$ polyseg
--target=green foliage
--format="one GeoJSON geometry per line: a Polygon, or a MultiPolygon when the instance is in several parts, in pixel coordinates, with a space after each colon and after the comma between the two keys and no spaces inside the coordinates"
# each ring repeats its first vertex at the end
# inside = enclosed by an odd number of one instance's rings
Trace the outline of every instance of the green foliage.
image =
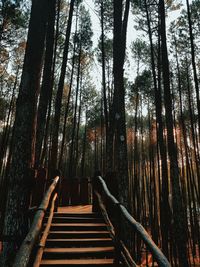
{"type": "Polygon", "coordinates": [[[89,11],[87,10],[86,9],[84,5],[82,5],[80,6],[79,17],[79,31],[76,37],[76,40],[81,42],[81,46],[82,50],[87,51],[91,51],[92,45],[92,37],[93,35],[91,17],[89,11]]]}
{"type": "MultiPolygon", "coordinates": [[[[105,62],[107,62],[107,63],[112,60],[113,54],[113,43],[112,39],[108,38],[109,37],[104,36],[104,50],[105,62]]],[[[98,62],[102,63],[102,51],[101,36],[98,43],[98,46],[96,50],[97,54],[97,58],[98,62]]]]}
{"type": "Polygon", "coordinates": [[[94,84],[91,83],[91,78],[88,74],[88,76],[86,76],[83,82],[82,100],[83,110],[85,110],[87,114],[88,125],[91,127],[93,127],[100,124],[101,112],[101,104],[100,106],[101,100],[100,95],[97,91],[94,85],[94,84]]]}
{"type": "MultiPolygon", "coordinates": [[[[170,51],[174,56],[176,50],[178,54],[178,57],[182,60],[184,60],[185,56],[190,57],[191,48],[189,32],[188,18],[187,11],[183,9],[180,14],[180,15],[175,21],[171,22],[169,29],[170,43],[170,51]]],[[[199,44],[200,38],[199,40],[200,26],[199,19],[198,19],[200,15],[200,1],[198,0],[192,2],[190,6],[191,14],[192,25],[193,37],[194,47],[196,55],[196,59],[198,60],[199,56],[199,44]]]]}
{"type": "Polygon", "coordinates": [[[137,61],[142,63],[146,63],[150,57],[150,51],[149,47],[146,42],[142,40],[137,38],[132,44],[131,46],[131,50],[133,58],[137,60],[137,61]]]}
{"type": "Polygon", "coordinates": [[[12,1],[10,0],[2,0],[0,4],[0,19],[0,40],[6,42],[14,42],[14,38],[16,37],[16,31],[27,26],[29,8],[31,7],[25,5],[27,1],[19,0],[12,1]]]}
{"type": "Polygon", "coordinates": [[[112,31],[113,25],[113,1],[111,0],[95,0],[95,4],[97,8],[97,10],[100,20],[102,19],[102,13],[103,15],[104,29],[106,32],[111,31],[112,31]]]}
{"type": "Polygon", "coordinates": [[[136,94],[139,93],[143,99],[144,101],[147,100],[146,102],[148,102],[151,98],[151,102],[153,102],[154,96],[154,92],[152,86],[153,82],[152,78],[152,74],[150,70],[148,69],[144,69],[141,74],[138,75],[135,79],[134,83],[130,85],[129,90],[129,98],[131,102],[134,102],[136,97],[136,94]]]}

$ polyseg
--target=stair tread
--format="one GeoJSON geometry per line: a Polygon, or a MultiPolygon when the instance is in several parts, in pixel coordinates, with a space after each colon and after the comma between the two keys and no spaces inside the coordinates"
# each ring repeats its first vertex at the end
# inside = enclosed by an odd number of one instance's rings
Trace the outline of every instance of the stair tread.
{"type": "Polygon", "coordinates": [[[94,231],[96,230],[92,231],[94,230],[90,231],[86,231],[82,230],[83,231],[78,230],[80,231],[73,231],[75,232],[69,231],[49,231],[49,233],[52,233],[57,234],[55,233],[62,234],[73,234],[71,233],[78,235],[76,234],[80,234],[84,233],[88,234],[95,233],[93,234],[98,233],[109,233],[109,231],[101,230],[94,231]]]}
{"type": "Polygon", "coordinates": [[[78,253],[95,252],[105,252],[114,251],[114,247],[112,246],[110,247],[96,247],[82,248],[84,247],[78,248],[46,248],[45,247],[44,252],[49,253],[78,253]]]}
{"type": "Polygon", "coordinates": [[[95,217],[95,216],[99,218],[100,217],[101,217],[99,213],[72,213],[58,212],[54,212],[54,216],[61,216],[61,215],[66,217],[70,216],[77,217],[75,216],[81,217],[90,216],[95,217]]]}
{"type": "MultiPolygon", "coordinates": [[[[81,218],[73,217],[75,218],[69,217],[70,218],[66,217],[53,217],[53,218],[52,222],[55,223],[104,223],[104,220],[101,218],[81,218]]],[[[48,218],[48,217],[46,217],[45,219],[47,222],[48,218]]]]}
{"type": "Polygon", "coordinates": [[[53,264],[60,265],[66,264],[67,265],[73,265],[80,264],[84,266],[87,265],[104,264],[113,264],[114,260],[112,259],[67,259],[63,260],[56,259],[52,260],[44,259],[46,260],[42,260],[41,263],[43,265],[53,264]]]}
{"type": "MultiPolygon", "coordinates": [[[[55,212],[53,219],[47,240],[46,239],[47,244],[44,250],[43,258],[41,262],[41,266],[72,266],[76,267],[81,266],[102,266],[106,267],[112,266],[114,261],[113,256],[114,248],[112,240],[110,233],[104,220],[98,213],[67,213],[55,212]]],[[[45,220],[49,217],[47,216],[45,220]]]]}
{"type": "MultiPolygon", "coordinates": [[[[94,226],[98,226],[96,227],[101,226],[106,226],[106,224],[104,223],[85,223],[79,222],[81,223],[52,223],[51,226],[75,226],[73,227],[80,226],[88,226],[86,227],[94,226]]],[[[45,223],[44,225],[46,225],[45,223]]]]}
{"type": "Polygon", "coordinates": [[[92,241],[90,242],[95,241],[112,241],[112,239],[110,238],[82,238],[81,239],[79,238],[70,239],[64,238],[57,239],[51,238],[46,240],[48,241],[46,242],[51,242],[55,241],[57,242],[62,241],[60,242],[76,241],[74,242],[79,241],[85,242],[92,241]]]}

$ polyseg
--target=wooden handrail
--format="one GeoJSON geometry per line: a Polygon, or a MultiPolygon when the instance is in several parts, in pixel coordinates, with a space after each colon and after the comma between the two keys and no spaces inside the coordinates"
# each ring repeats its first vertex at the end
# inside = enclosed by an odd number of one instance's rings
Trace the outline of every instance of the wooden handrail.
{"type": "Polygon", "coordinates": [[[29,231],[22,244],[16,256],[15,261],[13,267],[24,267],[28,266],[28,265],[32,251],[38,239],[39,235],[41,231],[43,219],[48,207],[50,203],[50,200],[54,191],[59,180],[59,176],[55,177],[52,183],[46,193],[35,215],[31,226],[29,231]]]}
{"type": "Polygon", "coordinates": [[[56,193],[53,198],[52,203],[50,210],[48,219],[45,230],[44,231],[42,236],[38,245],[39,249],[38,249],[36,257],[34,261],[33,267],[39,267],[42,257],[46,242],[48,236],[52,221],[54,213],[55,203],[55,202],[57,198],[57,193],[56,193]]]}
{"type": "MultiPolygon", "coordinates": [[[[110,192],[105,182],[102,177],[99,176],[95,178],[96,180],[94,183],[94,192],[98,198],[99,205],[101,210],[102,203],[100,203],[100,195],[102,198],[102,202],[103,200],[103,196],[105,196],[107,201],[114,207],[117,209],[118,216],[126,220],[127,224],[128,223],[132,230],[136,231],[147,247],[152,254],[155,260],[159,265],[161,267],[171,267],[170,263],[169,262],[162,252],[153,241],[150,236],[141,224],[134,219],[123,205],[119,203],[119,202],[110,192]]],[[[123,243],[123,242],[120,237],[120,233],[118,233],[118,228],[117,230],[114,224],[115,229],[116,239],[119,242],[120,246],[126,248],[123,243]]]]}

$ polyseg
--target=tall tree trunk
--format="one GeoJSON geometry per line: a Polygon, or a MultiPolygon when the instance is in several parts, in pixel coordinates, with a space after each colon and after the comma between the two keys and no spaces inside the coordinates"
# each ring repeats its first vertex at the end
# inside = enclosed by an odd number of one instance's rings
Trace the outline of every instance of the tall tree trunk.
{"type": "MultiPolygon", "coordinates": [[[[16,75],[15,80],[12,91],[12,94],[9,106],[8,113],[6,121],[5,127],[3,130],[3,132],[0,145],[0,172],[1,178],[3,177],[2,172],[3,174],[3,164],[4,158],[6,154],[6,152],[8,148],[9,142],[8,144],[10,133],[11,123],[11,119],[13,111],[15,100],[15,94],[17,86],[18,77],[19,71],[19,66],[16,73],[16,75]]],[[[1,179],[0,182],[1,184],[1,179]]]]}
{"type": "Polygon", "coordinates": [[[189,3],[189,0],[186,0],[187,10],[188,21],[189,27],[189,34],[190,38],[191,52],[192,61],[193,75],[195,88],[196,92],[198,116],[198,120],[199,134],[199,142],[200,140],[200,103],[199,90],[199,86],[197,72],[196,63],[195,54],[195,50],[194,39],[192,27],[191,14],[189,3]]]}
{"type": "MultiPolygon", "coordinates": [[[[168,176],[167,161],[167,157],[166,146],[164,141],[163,132],[162,106],[161,86],[158,86],[156,77],[156,73],[154,55],[154,54],[151,25],[147,3],[147,1],[145,0],[145,8],[147,20],[149,37],[151,52],[151,61],[153,78],[155,94],[156,117],[156,119],[158,127],[158,140],[160,153],[161,157],[162,179],[162,183],[161,206],[161,211],[160,209],[161,217],[161,225],[162,243],[162,247],[165,254],[168,258],[168,237],[170,218],[170,212],[168,196],[169,194],[168,176]]],[[[158,77],[160,77],[160,70],[158,70],[158,77]]],[[[159,52],[158,58],[159,62],[160,55],[160,53],[159,52]]]]}
{"type": "Polygon", "coordinates": [[[29,169],[34,166],[35,152],[36,119],[37,101],[40,85],[40,81],[42,66],[42,62],[47,19],[48,1],[35,0],[32,4],[31,16],[30,20],[28,38],[20,87],[16,106],[15,129],[13,134],[12,157],[11,165],[8,176],[9,184],[4,224],[3,235],[8,238],[11,242],[4,242],[1,266],[12,266],[12,261],[15,254],[15,250],[18,248],[26,234],[28,229],[28,222],[27,213],[29,202],[31,183],[29,169]]]}
{"type": "Polygon", "coordinates": [[[80,80],[81,62],[81,56],[82,46],[80,42],[80,44],[79,51],[77,71],[77,79],[76,90],[75,101],[74,114],[72,130],[71,139],[70,151],[69,162],[69,169],[68,176],[70,179],[74,176],[75,166],[74,158],[75,146],[75,138],[77,123],[77,116],[78,100],[79,88],[80,84],[80,80]]]}
{"type": "MultiPolygon", "coordinates": [[[[107,96],[106,89],[106,78],[105,61],[105,50],[104,41],[105,37],[104,30],[104,5],[102,0],[101,5],[101,51],[102,69],[102,78],[103,96],[103,106],[105,122],[105,126],[106,138],[105,137],[106,143],[106,163],[107,161],[107,156],[109,152],[107,144],[109,127],[108,114],[107,96]]],[[[109,165],[111,165],[110,163],[109,165]]]]}
{"type": "Polygon", "coordinates": [[[48,109],[45,124],[45,130],[42,142],[43,142],[42,148],[40,152],[40,156],[39,160],[41,165],[48,165],[45,161],[47,161],[48,158],[48,162],[51,159],[47,156],[50,155],[50,149],[48,147],[48,139],[52,139],[48,136],[52,134],[52,124],[50,124],[51,117],[52,103],[52,95],[53,89],[54,80],[54,76],[56,64],[56,54],[59,36],[59,32],[60,14],[61,0],[57,0],[57,13],[56,20],[55,41],[53,54],[52,71],[52,77],[50,87],[52,88],[49,88],[50,97],[48,102],[48,109]],[[49,149],[49,153],[46,151],[49,149]]]}
{"type": "Polygon", "coordinates": [[[40,165],[41,164],[40,160],[41,158],[42,144],[44,139],[46,122],[47,109],[51,100],[52,93],[53,87],[53,65],[54,43],[54,32],[56,9],[56,0],[51,0],[48,7],[49,9],[46,42],[45,62],[43,74],[43,80],[41,88],[40,98],[38,110],[37,126],[36,153],[36,165],[40,165]]]}
{"type": "Polygon", "coordinates": [[[162,56],[162,68],[163,78],[164,94],[165,110],[166,114],[167,140],[168,149],[170,164],[170,172],[172,187],[172,199],[173,211],[174,229],[175,239],[178,251],[179,262],[181,266],[189,267],[187,256],[187,239],[186,235],[187,231],[185,214],[183,206],[183,202],[181,193],[180,182],[180,176],[178,163],[177,152],[177,148],[174,139],[173,131],[174,127],[172,112],[172,103],[170,85],[170,79],[169,66],[167,46],[166,35],[165,12],[165,7],[164,0],[159,0],[160,25],[161,46],[162,56]]]}
{"type": "MultiPolygon", "coordinates": [[[[197,137],[196,139],[197,134],[195,132],[195,123],[194,112],[192,108],[193,104],[192,103],[192,98],[190,85],[189,68],[188,63],[186,58],[186,65],[187,63],[186,70],[187,87],[188,97],[188,102],[190,121],[191,128],[192,142],[194,151],[196,160],[197,176],[198,178],[199,174],[199,164],[198,166],[199,160],[199,145],[197,137]]],[[[200,179],[197,179],[197,187],[195,182],[195,185],[194,183],[197,196],[197,200],[200,201],[200,195],[199,197],[200,189],[200,179]],[[198,185],[198,190],[197,188],[198,185]]]]}
{"type": "Polygon", "coordinates": [[[73,55],[72,58],[72,66],[70,82],[68,95],[67,97],[67,101],[65,110],[64,121],[63,129],[62,133],[63,133],[61,145],[59,160],[59,168],[61,168],[62,161],[63,159],[63,155],[65,144],[67,125],[67,121],[69,108],[71,95],[73,82],[74,76],[75,59],[75,53],[76,45],[74,41],[73,55]]]}
{"type": "Polygon", "coordinates": [[[128,0],[125,3],[125,11],[123,12],[123,0],[114,0],[114,28],[113,51],[113,62],[114,84],[113,111],[112,115],[113,117],[115,133],[116,159],[116,168],[118,179],[118,183],[120,195],[119,197],[121,202],[128,208],[128,185],[129,183],[128,174],[127,143],[125,116],[125,92],[123,76],[124,72],[123,68],[124,64],[125,57],[126,41],[126,36],[128,17],[129,13],[130,1],[128,0]],[[122,18],[124,13],[124,19],[122,18]]]}
{"type": "Polygon", "coordinates": [[[85,177],[85,165],[86,149],[87,133],[87,119],[88,121],[87,116],[87,110],[86,108],[85,123],[84,135],[83,142],[83,149],[82,153],[81,166],[81,177],[85,177]]]}
{"type": "Polygon", "coordinates": [[[74,6],[75,0],[71,0],[67,27],[63,55],[63,59],[61,68],[61,72],[58,85],[58,88],[56,96],[55,107],[55,111],[53,127],[52,147],[51,158],[51,162],[52,170],[57,168],[58,164],[58,143],[59,129],[60,123],[61,109],[63,92],[65,76],[68,58],[69,42],[71,30],[72,21],[74,6]]]}

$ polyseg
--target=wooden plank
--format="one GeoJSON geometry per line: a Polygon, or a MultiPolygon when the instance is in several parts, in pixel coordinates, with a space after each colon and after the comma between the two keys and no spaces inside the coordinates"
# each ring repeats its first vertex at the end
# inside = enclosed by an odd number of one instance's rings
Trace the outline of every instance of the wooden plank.
{"type": "Polygon", "coordinates": [[[76,232],[68,231],[50,231],[49,234],[53,233],[56,234],[56,233],[59,234],[64,234],[62,235],[67,234],[77,234],[75,235],[82,234],[97,234],[95,233],[104,234],[109,234],[109,231],[74,231],[76,232]]]}
{"type": "Polygon", "coordinates": [[[21,246],[16,256],[15,261],[13,267],[27,266],[30,258],[31,253],[36,242],[39,236],[42,226],[42,222],[46,211],[49,205],[50,199],[54,191],[59,180],[59,179],[58,175],[53,181],[51,185],[47,191],[35,215],[30,229],[21,246]]]}
{"type": "MultiPolygon", "coordinates": [[[[77,222],[82,223],[80,222],[85,223],[85,222],[90,223],[102,223],[104,222],[103,218],[97,218],[93,217],[95,218],[89,217],[78,217],[68,216],[70,217],[64,216],[54,216],[53,219],[53,223],[75,223],[77,222]]],[[[47,220],[47,218],[44,219],[47,220]]]]}
{"type": "Polygon", "coordinates": [[[112,246],[113,244],[113,240],[110,238],[74,238],[68,239],[70,238],[64,239],[62,237],[59,239],[47,239],[46,246],[47,247],[85,247],[92,247],[99,246],[103,247],[112,246]]]}
{"type": "Polygon", "coordinates": [[[59,207],[58,209],[58,213],[61,213],[59,212],[64,213],[92,213],[92,205],[76,205],[78,206],[73,206],[59,207]]]}
{"type": "Polygon", "coordinates": [[[80,264],[84,266],[89,265],[97,265],[112,264],[114,263],[113,259],[73,259],[61,260],[55,259],[57,260],[42,260],[41,263],[43,265],[52,265],[50,264],[59,265],[75,265],[80,264]]]}
{"type": "Polygon", "coordinates": [[[76,248],[46,248],[45,247],[44,252],[49,253],[79,253],[96,252],[108,252],[108,251],[112,252],[114,251],[114,247],[112,246],[110,247],[96,247],[82,248],[84,247],[76,248]]]}
{"type": "Polygon", "coordinates": [[[100,231],[100,230],[102,231],[107,229],[107,226],[103,224],[104,225],[98,224],[85,224],[79,223],[81,224],[52,224],[50,229],[52,230],[50,231],[73,231],[71,232],[78,231],[94,231],[92,230],[97,231],[97,230],[100,231]]]}
{"type": "Polygon", "coordinates": [[[48,235],[50,229],[53,216],[53,212],[55,207],[55,202],[57,198],[57,193],[56,193],[53,198],[52,203],[52,205],[50,209],[50,215],[48,219],[47,225],[42,236],[41,241],[40,239],[39,249],[38,249],[36,257],[34,262],[33,267],[39,267],[42,257],[44,249],[48,235]]]}
{"type": "Polygon", "coordinates": [[[75,232],[69,231],[51,231],[50,230],[48,238],[53,238],[57,239],[64,238],[72,239],[75,238],[95,238],[104,237],[108,237],[110,236],[108,231],[73,231],[75,232]]]}
{"type": "Polygon", "coordinates": [[[98,213],[90,213],[86,212],[82,213],[73,212],[67,213],[60,212],[56,212],[55,211],[54,216],[59,217],[67,217],[65,218],[70,217],[79,218],[83,218],[87,217],[88,218],[102,218],[100,214],[98,213]]]}
{"type": "Polygon", "coordinates": [[[75,237],[72,241],[72,239],[47,239],[48,242],[52,242],[56,240],[57,242],[61,241],[59,242],[66,242],[70,241],[71,243],[71,241],[78,242],[76,241],[80,242],[79,241],[83,242],[87,242],[92,241],[90,242],[95,241],[103,241],[101,242],[105,241],[104,242],[108,241],[112,241],[112,239],[110,238],[83,238],[85,239],[76,238],[75,240],[75,237]]]}
{"type": "Polygon", "coordinates": [[[102,226],[104,227],[107,225],[104,223],[87,223],[79,222],[81,223],[76,222],[78,223],[52,223],[51,226],[55,226],[66,227],[64,226],[69,227],[77,227],[82,226],[87,227],[91,227],[95,226],[98,227],[102,226]]]}

